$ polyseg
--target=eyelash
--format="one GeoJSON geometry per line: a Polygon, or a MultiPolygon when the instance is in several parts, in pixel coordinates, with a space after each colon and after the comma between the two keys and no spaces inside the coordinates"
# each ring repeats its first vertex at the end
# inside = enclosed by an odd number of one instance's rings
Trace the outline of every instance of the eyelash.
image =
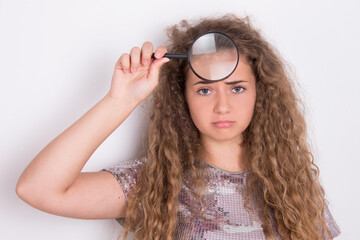
{"type": "MultiPolygon", "coordinates": [[[[206,96],[208,94],[201,94],[201,91],[206,90],[211,90],[207,88],[201,88],[203,89],[199,89],[197,92],[198,94],[202,96],[206,96]]],[[[245,88],[240,86],[237,86],[232,89],[239,88],[244,89],[240,92],[235,92],[235,94],[239,94],[246,90],[245,88]]]]}

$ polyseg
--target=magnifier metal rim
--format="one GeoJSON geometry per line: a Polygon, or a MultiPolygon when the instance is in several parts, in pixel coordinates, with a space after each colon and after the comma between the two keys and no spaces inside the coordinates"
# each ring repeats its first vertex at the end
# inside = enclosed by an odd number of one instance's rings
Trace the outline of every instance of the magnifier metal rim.
{"type": "Polygon", "coordinates": [[[231,38],[227,35],[221,32],[215,31],[209,31],[211,32],[207,32],[197,37],[193,42],[188,50],[187,57],[188,63],[192,71],[196,76],[205,81],[215,82],[223,80],[227,78],[234,72],[237,67],[239,60],[239,51],[237,46],[233,40],[232,38],[231,38]],[[223,78],[216,80],[207,79],[203,77],[196,73],[191,64],[190,57],[190,53],[195,42],[201,37],[207,34],[211,34],[209,33],[214,33],[222,35],[228,38],[234,45],[237,52],[237,59],[236,64],[233,70],[228,75],[223,78]]]}

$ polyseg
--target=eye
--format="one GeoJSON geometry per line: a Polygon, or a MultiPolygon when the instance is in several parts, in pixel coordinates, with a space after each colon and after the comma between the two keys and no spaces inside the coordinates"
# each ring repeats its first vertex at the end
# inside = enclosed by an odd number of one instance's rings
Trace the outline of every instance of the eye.
{"type": "Polygon", "coordinates": [[[197,91],[200,95],[207,95],[211,93],[212,92],[208,89],[204,88],[197,91]]]}
{"type": "Polygon", "coordinates": [[[233,92],[238,93],[240,93],[244,91],[245,89],[245,88],[238,86],[233,88],[233,92]]]}

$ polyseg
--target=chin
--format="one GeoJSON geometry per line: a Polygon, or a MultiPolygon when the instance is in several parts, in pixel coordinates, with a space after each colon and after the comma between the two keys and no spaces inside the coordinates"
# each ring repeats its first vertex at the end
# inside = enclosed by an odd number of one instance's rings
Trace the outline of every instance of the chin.
{"type": "Polygon", "coordinates": [[[221,136],[219,136],[220,134],[216,136],[207,136],[210,138],[216,141],[221,142],[225,142],[240,141],[241,137],[241,135],[225,135],[225,134],[221,136]]]}

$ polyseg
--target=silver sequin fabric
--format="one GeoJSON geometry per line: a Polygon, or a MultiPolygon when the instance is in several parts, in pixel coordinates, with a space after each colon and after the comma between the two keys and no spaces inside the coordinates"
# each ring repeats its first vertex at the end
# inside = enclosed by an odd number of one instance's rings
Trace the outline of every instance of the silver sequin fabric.
{"type": "MultiPolygon", "coordinates": [[[[246,180],[251,171],[233,172],[229,172],[205,162],[204,163],[206,173],[207,187],[204,196],[204,208],[201,215],[195,217],[194,208],[198,212],[201,208],[200,203],[195,197],[192,190],[192,182],[189,175],[185,174],[183,178],[181,190],[179,194],[179,202],[177,218],[177,227],[175,233],[175,239],[184,240],[223,240],[236,240],[240,239],[247,240],[259,240],[266,239],[261,224],[260,216],[252,211],[250,212],[244,205],[244,199],[246,195],[246,180]],[[195,208],[191,206],[199,206],[195,208]]],[[[135,159],[119,163],[117,166],[103,169],[113,174],[119,183],[127,200],[130,192],[137,184],[137,174],[146,159],[135,159]]],[[[325,215],[327,224],[334,238],[338,236],[341,232],[326,204],[325,211],[325,215]]],[[[277,232],[276,223],[273,216],[270,224],[275,239],[282,239],[277,232]]],[[[124,219],[120,217],[117,221],[124,226],[124,219]]],[[[327,236],[325,239],[332,239],[327,236]]],[[[253,206],[250,200],[250,206],[253,206]]]]}

